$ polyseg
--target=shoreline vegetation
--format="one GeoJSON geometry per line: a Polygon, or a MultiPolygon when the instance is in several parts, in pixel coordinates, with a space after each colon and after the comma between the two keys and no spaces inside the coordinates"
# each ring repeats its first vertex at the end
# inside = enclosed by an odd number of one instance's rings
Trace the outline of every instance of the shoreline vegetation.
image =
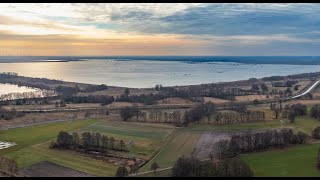
{"type": "Polygon", "coordinates": [[[83,61],[92,59],[97,60],[107,60],[130,61],[138,60],[159,61],[177,61],[194,64],[195,63],[206,63],[210,62],[225,63],[231,63],[254,64],[275,64],[298,65],[320,65],[320,56],[0,56],[0,63],[15,63],[38,62],[60,62],[83,61]]]}

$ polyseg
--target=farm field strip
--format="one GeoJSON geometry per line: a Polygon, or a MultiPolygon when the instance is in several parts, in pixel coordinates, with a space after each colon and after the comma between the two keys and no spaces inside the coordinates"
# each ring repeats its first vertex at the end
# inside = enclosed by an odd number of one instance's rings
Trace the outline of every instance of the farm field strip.
{"type": "Polygon", "coordinates": [[[201,131],[193,131],[187,128],[180,128],[177,133],[172,140],[171,140],[160,150],[158,154],[143,167],[142,166],[141,172],[150,170],[150,167],[153,162],[157,162],[159,164],[160,168],[164,168],[173,166],[176,161],[179,157],[184,155],[186,156],[190,156],[193,149],[199,138],[201,134],[201,131]]]}
{"type": "Polygon", "coordinates": [[[84,127],[96,122],[98,120],[92,119],[88,120],[81,120],[73,121],[72,123],[66,122],[58,122],[33,126],[28,126],[28,127],[12,129],[4,131],[0,131],[0,136],[2,141],[15,142],[17,145],[0,151],[0,155],[2,155],[10,153],[29,146],[47,141],[53,138],[56,138],[57,134],[61,131],[70,131],[84,127]]]}
{"type": "Polygon", "coordinates": [[[109,133],[119,134],[125,136],[134,136],[142,138],[153,139],[164,139],[172,132],[174,128],[165,128],[163,127],[161,128],[149,126],[144,126],[133,124],[128,124],[129,123],[127,122],[123,122],[127,124],[114,123],[110,123],[110,125],[107,123],[98,122],[96,123],[91,125],[85,128],[86,130],[104,133],[104,132],[109,133]]]}
{"type": "Polygon", "coordinates": [[[206,131],[202,133],[192,153],[192,156],[197,158],[201,160],[207,159],[209,158],[209,154],[212,153],[215,155],[217,151],[216,147],[216,143],[221,140],[225,139],[229,139],[232,134],[232,132],[224,131],[216,131],[212,130],[214,131],[206,131]]]}
{"type": "Polygon", "coordinates": [[[299,130],[311,134],[312,131],[315,127],[320,126],[320,121],[312,118],[308,116],[298,116],[296,117],[296,121],[294,124],[288,123],[290,122],[286,119],[281,118],[277,120],[260,122],[255,123],[235,124],[217,125],[213,125],[209,126],[206,124],[195,124],[190,127],[194,130],[202,131],[200,130],[215,130],[226,131],[224,130],[231,131],[240,131],[255,130],[259,130],[277,128],[292,128],[297,131],[299,130]],[[285,122],[285,124],[281,125],[280,119],[281,120],[285,122]]]}
{"type": "Polygon", "coordinates": [[[284,149],[271,150],[263,152],[253,153],[241,155],[242,159],[247,162],[253,171],[255,176],[298,176],[302,177],[303,176],[308,177],[313,176],[320,177],[320,172],[316,166],[316,159],[318,151],[320,144],[306,144],[304,145],[299,145],[291,147],[284,149]]]}

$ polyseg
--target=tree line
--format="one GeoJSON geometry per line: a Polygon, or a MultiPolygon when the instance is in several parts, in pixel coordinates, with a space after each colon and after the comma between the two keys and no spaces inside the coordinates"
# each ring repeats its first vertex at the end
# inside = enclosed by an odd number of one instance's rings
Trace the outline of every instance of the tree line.
{"type": "Polygon", "coordinates": [[[207,117],[208,121],[210,121],[211,114],[216,111],[216,106],[214,103],[210,102],[206,103],[199,105],[194,108],[190,110],[186,111],[185,112],[184,116],[185,120],[184,124],[187,126],[189,123],[198,122],[198,124],[203,117],[207,117]]]}
{"type": "Polygon", "coordinates": [[[123,120],[123,121],[127,121],[131,120],[136,121],[141,121],[145,122],[146,121],[150,122],[154,122],[161,123],[159,122],[166,123],[173,123],[177,126],[182,126],[184,122],[184,115],[181,110],[171,111],[173,110],[168,111],[154,110],[149,111],[149,113],[141,111],[135,106],[128,106],[130,107],[125,107],[121,109],[120,110],[120,115],[123,120]]]}
{"type": "Polygon", "coordinates": [[[9,109],[1,108],[0,106],[0,119],[10,120],[14,118],[21,117],[25,115],[25,113],[16,111],[15,109],[9,109]]]}
{"type": "Polygon", "coordinates": [[[50,145],[51,149],[52,148],[71,149],[76,150],[93,151],[105,153],[107,150],[124,151],[128,151],[128,149],[125,144],[126,143],[122,140],[118,140],[111,136],[111,137],[106,136],[99,133],[83,132],[81,135],[81,139],[77,132],[73,132],[72,134],[67,133],[67,132],[62,131],[58,134],[56,142],[52,142],[50,145]]]}
{"type": "Polygon", "coordinates": [[[282,118],[287,118],[289,119],[291,123],[293,123],[295,122],[295,118],[296,116],[300,116],[307,115],[308,113],[307,106],[303,104],[299,103],[291,105],[287,104],[283,107],[281,101],[278,103],[272,103],[270,104],[270,108],[273,112],[274,116],[275,114],[275,119],[278,119],[280,116],[281,114],[282,118]]]}
{"type": "Polygon", "coordinates": [[[283,148],[291,144],[302,144],[306,143],[308,136],[305,132],[299,132],[295,134],[292,129],[288,128],[283,128],[281,129],[267,130],[263,132],[249,132],[233,134],[229,140],[223,139],[225,140],[220,140],[217,144],[218,151],[217,154],[218,158],[221,159],[231,158],[235,157],[241,153],[245,153],[264,150],[273,147],[279,148],[283,148]]]}
{"type": "Polygon", "coordinates": [[[222,160],[216,163],[215,163],[211,161],[201,161],[195,158],[180,157],[176,162],[172,170],[172,176],[177,177],[249,177],[253,176],[253,172],[250,168],[243,160],[239,159],[226,160],[222,160]]]}
{"type": "Polygon", "coordinates": [[[236,112],[217,112],[214,117],[215,119],[215,124],[232,124],[239,123],[237,124],[244,123],[249,123],[263,121],[265,120],[265,112],[257,111],[249,111],[240,113],[236,112]]]}
{"type": "Polygon", "coordinates": [[[78,85],[72,86],[66,86],[60,85],[54,88],[55,91],[59,93],[59,95],[63,98],[67,98],[72,96],[80,92],[88,93],[97,91],[106,90],[108,89],[108,86],[104,84],[100,84],[102,85],[88,85],[84,88],[81,89],[78,85]]]}
{"type": "Polygon", "coordinates": [[[63,100],[68,103],[100,103],[102,105],[107,105],[112,103],[113,101],[114,103],[114,98],[113,96],[103,95],[91,95],[87,96],[73,96],[65,97],[63,100]]]}
{"type": "Polygon", "coordinates": [[[313,78],[318,77],[320,76],[320,72],[313,72],[309,73],[304,73],[291,75],[283,76],[275,76],[265,77],[261,79],[264,81],[278,81],[288,79],[296,79],[309,78],[313,78]]]}

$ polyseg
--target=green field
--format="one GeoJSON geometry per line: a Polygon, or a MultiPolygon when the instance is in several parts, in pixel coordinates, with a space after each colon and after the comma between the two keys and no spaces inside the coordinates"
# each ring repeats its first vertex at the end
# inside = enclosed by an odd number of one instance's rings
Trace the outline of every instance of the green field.
{"type": "Polygon", "coordinates": [[[114,137],[117,139],[123,139],[127,143],[131,142],[131,145],[128,145],[129,153],[120,153],[118,154],[137,156],[135,157],[140,157],[148,159],[152,157],[155,152],[159,150],[160,146],[167,141],[169,136],[176,129],[172,126],[160,126],[156,124],[136,123],[127,122],[119,121],[113,121],[99,120],[98,122],[87,127],[83,129],[85,131],[98,132],[105,135],[114,137]]]}
{"type": "Polygon", "coordinates": [[[19,128],[6,131],[0,131],[0,136],[2,141],[8,141],[17,143],[17,145],[10,148],[6,149],[0,151],[0,155],[13,159],[17,161],[20,168],[34,164],[45,160],[49,161],[68,167],[91,174],[101,176],[113,176],[115,172],[117,167],[115,165],[101,161],[85,157],[69,151],[65,151],[53,150],[48,148],[50,140],[54,140],[60,131],[65,131],[69,132],[77,129],[81,129],[87,126],[97,122],[97,120],[79,120],[72,122],[65,122],[53,123],[42,125],[32,126],[23,128],[19,128]]]}
{"type": "MultiPolygon", "coordinates": [[[[83,156],[71,151],[50,149],[48,148],[50,141],[55,140],[59,131],[64,131],[71,132],[75,131],[80,133],[86,131],[97,132],[120,139],[125,140],[130,152],[122,152],[117,154],[137,156],[150,159],[148,163],[139,170],[139,172],[150,171],[150,167],[153,162],[158,162],[160,169],[173,166],[177,159],[184,155],[189,156],[202,133],[208,130],[246,130],[276,128],[281,127],[279,120],[245,124],[219,125],[215,125],[204,123],[196,124],[192,124],[188,127],[178,129],[172,126],[166,125],[147,123],[137,123],[118,121],[111,121],[100,119],[91,119],[89,120],[81,120],[66,122],[53,123],[9,130],[0,132],[1,141],[15,142],[18,145],[0,151],[0,155],[16,160],[21,168],[46,160],[71,168],[84,172],[98,176],[114,176],[117,168],[117,165],[83,156]]],[[[272,150],[264,152],[243,155],[242,157],[253,169],[256,176],[318,176],[320,175],[315,166],[317,150],[320,146],[316,144],[310,145],[301,145],[282,150],[272,150]]],[[[320,126],[320,121],[314,119],[307,116],[296,117],[296,123],[292,124],[283,119],[286,123],[282,127],[290,127],[310,134],[315,127],[320,126]]],[[[167,170],[156,174],[150,173],[142,176],[169,176],[171,171],[167,170]]]]}
{"type": "Polygon", "coordinates": [[[173,166],[178,158],[184,155],[188,157],[191,153],[196,143],[202,132],[203,131],[195,131],[191,128],[182,128],[177,131],[169,142],[163,146],[159,153],[140,170],[140,172],[149,171],[150,171],[150,167],[153,162],[157,162],[159,164],[160,168],[165,168],[173,166]]]}
{"type": "Polygon", "coordinates": [[[235,131],[244,130],[267,129],[273,128],[290,127],[298,131],[298,130],[311,134],[311,133],[315,127],[320,126],[320,121],[316,119],[312,118],[308,116],[297,116],[296,119],[296,123],[292,124],[286,119],[281,118],[278,120],[267,121],[254,123],[235,124],[219,125],[209,125],[204,123],[198,124],[193,124],[189,127],[191,127],[195,130],[231,130],[235,131]],[[284,121],[286,123],[281,126],[280,120],[284,121]]]}
{"type": "Polygon", "coordinates": [[[24,167],[46,160],[71,168],[84,172],[98,176],[114,176],[114,175],[118,166],[113,164],[83,156],[71,151],[61,150],[49,149],[49,144],[53,139],[54,141],[60,131],[73,132],[73,131],[80,132],[86,131],[97,132],[128,141],[131,140],[132,144],[130,147],[130,155],[136,155],[142,152],[143,156],[152,156],[167,139],[170,134],[174,131],[175,127],[165,126],[157,127],[156,125],[148,124],[142,124],[126,122],[120,122],[92,119],[90,120],[79,120],[71,122],[60,122],[14,129],[0,132],[1,141],[15,142],[18,145],[0,151],[0,155],[17,160],[19,167],[24,167]]]}
{"type": "Polygon", "coordinates": [[[285,149],[281,150],[272,150],[264,152],[247,154],[240,157],[247,162],[250,166],[254,172],[255,176],[314,176],[320,177],[320,171],[316,167],[316,159],[318,151],[320,144],[307,144],[305,145],[299,145],[285,149]]]}
{"type": "Polygon", "coordinates": [[[29,127],[13,129],[5,131],[0,131],[0,140],[3,141],[15,142],[17,145],[10,148],[6,149],[0,151],[0,155],[8,154],[8,153],[19,150],[23,148],[43,142],[47,141],[53,138],[56,138],[59,132],[62,131],[73,131],[73,130],[82,128],[94,123],[98,121],[93,119],[92,119],[90,120],[79,120],[71,122],[72,121],[66,122],[62,122],[46,124],[42,125],[30,126],[29,127]]]}

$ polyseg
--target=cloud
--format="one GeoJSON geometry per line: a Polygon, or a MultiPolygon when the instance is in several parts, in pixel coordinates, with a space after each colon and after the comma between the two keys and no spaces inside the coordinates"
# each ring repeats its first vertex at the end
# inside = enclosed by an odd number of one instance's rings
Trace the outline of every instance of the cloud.
{"type": "MultiPolygon", "coordinates": [[[[319,31],[320,25],[320,6],[313,4],[293,4],[281,3],[273,4],[251,3],[227,3],[216,3],[208,4],[200,3],[186,4],[182,3],[170,4],[161,4],[151,3],[143,4],[131,3],[101,4],[97,3],[45,4],[11,4],[0,4],[0,43],[4,49],[6,42],[10,47],[19,46],[24,47],[29,44],[33,44],[32,48],[41,48],[48,47],[56,49],[67,48],[74,48],[80,46],[89,48],[91,52],[102,53],[104,48],[109,50],[113,48],[117,50],[112,52],[137,53],[148,54],[152,53],[177,54],[189,54],[250,53],[263,52],[269,48],[271,52],[279,54],[281,49],[289,51],[291,46],[298,53],[310,52],[320,46],[320,35],[319,31]],[[98,47],[99,50],[94,50],[94,46],[98,47]],[[286,47],[279,46],[279,44],[286,45],[286,47]],[[44,46],[40,47],[42,42],[44,46]]],[[[43,50],[40,52],[50,52],[43,50]]]]}

